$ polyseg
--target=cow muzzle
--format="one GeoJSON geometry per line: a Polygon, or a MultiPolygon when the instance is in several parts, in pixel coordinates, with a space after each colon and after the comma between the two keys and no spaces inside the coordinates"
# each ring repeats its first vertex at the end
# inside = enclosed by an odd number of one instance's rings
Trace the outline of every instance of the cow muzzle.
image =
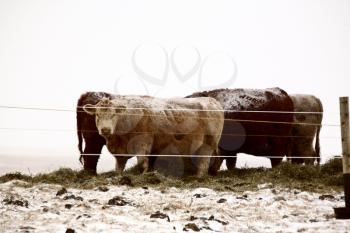
{"type": "Polygon", "coordinates": [[[106,136],[106,137],[111,135],[111,133],[112,133],[110,128],[105,127],[103,128],[102,128],[100,132],[102,136],[106,136]]]}

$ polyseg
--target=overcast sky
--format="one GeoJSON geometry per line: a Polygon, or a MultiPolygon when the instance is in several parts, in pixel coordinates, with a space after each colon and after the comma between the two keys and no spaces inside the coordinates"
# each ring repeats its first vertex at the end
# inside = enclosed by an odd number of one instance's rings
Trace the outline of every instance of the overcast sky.
{"type": "MultiPolygon", "coordinates": [[[[305,0],[234,0],[228,1],[190,0],[114,1],[69,0],[65,1],[43,0],[0,0],[0,105],[73,109],[80,94],[86,91],[102,91],[126,94],[148,94],[165,97],[186,95],[202,89],[208,89],[219,86],[230,87],[264,88],[278,86],[290,93],[305,93],[317,95],[324,102],[325,113],[324,124],[339,124],[338,97],[350,94],[350,1],[330,0],[317,1],[305,0]]],[[[74,157],[78,152],[76,148],[75,112],[54,112],[0,109],[0,128],[53,129],[68,131],[41,131],[0,129],[0,152],[8,154],[45,154],[49,151],[64,152],[74,157]]],[[[340,140],[328,137],[340,137],[339,128],[325,126],[321,134],[322,152],[326,156],[340,153],[340,140]]]]}

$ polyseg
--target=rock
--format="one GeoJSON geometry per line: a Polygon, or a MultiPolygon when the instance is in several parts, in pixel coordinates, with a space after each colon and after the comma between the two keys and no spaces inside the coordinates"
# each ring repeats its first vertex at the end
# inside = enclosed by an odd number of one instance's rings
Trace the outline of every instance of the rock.
{"type": "Polygon", "coordinates": [[[66,233],[75,233],[75,230],[70,228],[69,227],[66,231],[66,233]]]}
{"type": "Polygon", "coordinates": [[[147,190],[150,188],[144,186],[143,188],[142,186],[142,189],[147,190]]]}
{"type": "Polygon", "coordinates": [[[87,218],[91,218],[91,216],[87,214],[82,214],[84,215],[79,215],[76,219],[78,220],[84,217],[87,218]]]}
{"type": "Polygon", "coordinates": [[[170,220],[169,216],[158,211],[156,213],[151,215],[150,218],[156,218],[163,219],[167,219],[168,222],[170,222],[170,220]]]}
{"type": "Polygon", "coordinates": [[[223,225],[228,225],[228,222],[222,221],[218,219],[214,219],[216,218],[212,215],[207,219],[210,221],[215,221],[222,224],[223,225]]]}
{"type": "Polygon", "coordinates": [[[183,230],[184,231],[192,230],[196,232],[199,232],[200,230],[200,229],[196,224],[192,223],[187,223],[189,224],[186,224],[183,230]]]}
{"type": "Polygon", "coordinates": [[[71,199],[79,201],[83,201],[84,199],[81,197],[73,195],[68,195],[64,197],[63,200],[70,200],[71,199]]]}
{"type": "Polygon", "coordinates": [[[44,213],[46,213],[50,210],[49,209],[48,207],[44,207],[43,210],[44,213]]]}
{"type": "Polygon", "coordinates": [[[28,226],[24,226],[20,227],[21,230],[25,230],[30,231],[31,230],[35,230],[35,228],[28,226]]]}
{"type": "Polygon", "coordinates": [[[190,221],[194,221],[198,219],[198,218],[194,216],[190,216],[189,222],[190,221]]]}
{"type": "Polygon", "coordinates": [[[67,193],[67,190],[64,188],[63,188],[57,192],[56,195],[57,196],[61,196],[67,193]]]}
{"type": "Polygon", "coordinates": [[[87,201],[90,203],[98,204],[98,202],[99,204],[98,199],[91,199],[87,201]]]}
{"type": "Polygon", "coordinates": [[[123,185],[132,186],[132,182],[130,178],[126,176],[122,176],[124,177],[121,177],[119,181],[119,185],[123,185]]]}
{"type": "Polygon", "coordinates": [[[276,197],[273,199],[276,201],[286,201],[286,199],[284,197],[280,196],[276,197]]]}
{"type": "Polygon", "coordinates": [[[331,201],[335,199],[336,198],[332,195],[322,195],[318,197],[320,198],[318,199],[323,200],[327,200],[331,201]]]}
{"type": "Polygon", "coordinates": [[[104,192],[108,192],[109,190],[107,187],[103,186],[102,187],[98,187],[98,191],[104,192]]]}
{"type": "Polygon", "coordinates": [[[3,200],[3,203],[7,205],[12,205],[24,207],[28,208],[29,204],[28,201],[24,200],[13,200],[15,199],[11,196],[10,198],[7,198],[3,200]]]}
{"type": "Polygon", "coordinates": [[[108,205],[122,206],[129,205],[130,203],[126,201],[123,197],[122,197],[117,196],[113,198],[108,201],[108,205]]]}
{"type": "Polygon", "coordinates": [[[249,195],[245,194],[242,196],[238,196],[237,199],[242,200],[247,200],[248,196],[249,195]]]}
{"type": "Polygon", "coordinates": [[[71,204],[66,204],[65,207],[66,209],[70,209],[74,206],[71,204]]]}
{"type": "Polygon", "coordinates": [[[223,199],[223,198],[219,200],[216,202],[221,204],[222,203],[226,203],[227,201],[227,199],[223,199]]]}
{"type": "Polygon", "coordinates": [[[194,194],[193,197],[198,198],[202,198],[207,196],[204,194],[194,194]]]}

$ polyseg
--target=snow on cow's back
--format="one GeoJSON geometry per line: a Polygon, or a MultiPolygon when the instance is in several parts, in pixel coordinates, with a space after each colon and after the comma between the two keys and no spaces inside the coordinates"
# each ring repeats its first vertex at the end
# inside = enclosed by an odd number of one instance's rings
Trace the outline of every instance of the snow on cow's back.
{"type": "Polygon", "coordinates": [[[287,95],[286,92],[281,89],[276,87],[277,88],[257,89],[219,89],[207,92],[206,94],[213,97],[220,102],[224,110],[253,110],[264,109],[265,104],[272,98],[277,98],[275,99],[283,98],[287,95]]]}
{"type": "Polygon", "coordinates": [[[168,99],[167,103],[175,109],[179,109],[194,111],[198,110],[202,111],[203,110],[210,110],[221,109],[221,105],[214,99],[209,97],[197,97],[195,98],[172,98],[168,99]]]}

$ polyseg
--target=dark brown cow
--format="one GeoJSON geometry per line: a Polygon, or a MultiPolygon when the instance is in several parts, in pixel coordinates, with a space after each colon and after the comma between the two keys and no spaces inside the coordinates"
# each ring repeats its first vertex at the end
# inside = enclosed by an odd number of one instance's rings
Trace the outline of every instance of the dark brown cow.
{"type": "MultiPolygon", "coordinates": [[[[291,99],[285,91],[279,88],[270,88],[266,89],[220,89],[195,93],[188,97],[212,97],[219,101],[222,105],[225,111],[225,121],[222,136],[219,144],[220,154],[234,156],[238,153],[244,153],[259,156],[265,156],[270,157],[272,168],[281,163],[283,156],[287,155],[288,147],[290,140],[291,131],[293,119],[293,103],[291,99]]],[[[225,158],[228,169],[234,169],[236,162],[236,157],[225,158]]],[[[210,171],[213,174],[219,169],[222,159],[216,160],[210,171]]]]}
{"type": "Polygon", "coordinates": [[[114,98],[114,96],[110,94],[103,92],[86,92],[80,96],[78,101],[76,110],[77,112],[76,118],[77,120],[77,133],[79,142],[78,147],[81,154],[80,159],[84,166],[84,170],[88,170],[96,173],[96,168],[99,157],[103,147],[106,143],[104,138],[99,135],[95,122],[95,117],[88,114],[83,110],[83,106],[87,104],[97,104],[101,99],[106,98],[114,98]],[[84,139],[85,146],[83,150],[83,141],[84,139]]]}

